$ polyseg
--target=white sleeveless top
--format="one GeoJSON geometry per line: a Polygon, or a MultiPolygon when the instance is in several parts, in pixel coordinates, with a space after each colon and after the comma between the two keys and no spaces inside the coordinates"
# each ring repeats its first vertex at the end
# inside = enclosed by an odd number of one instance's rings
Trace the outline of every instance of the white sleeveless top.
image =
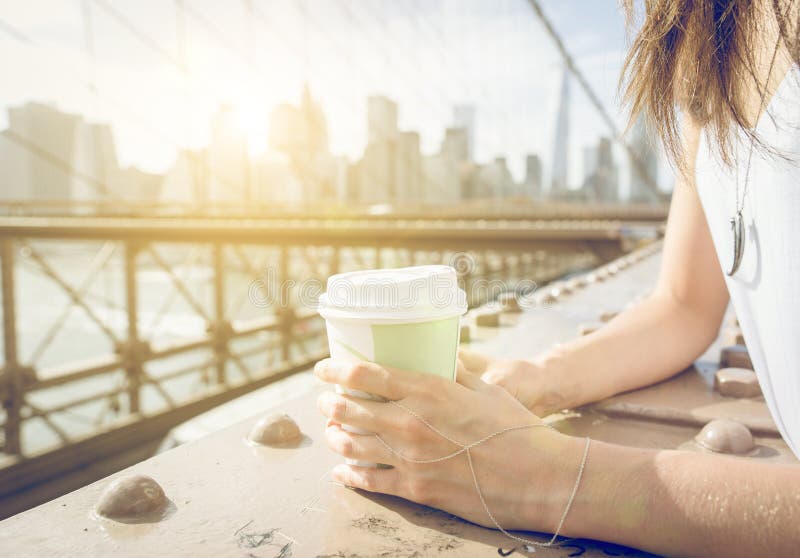
{"type": "MultiPolygon", "coordinates": [[[[800,68],[793,66],[769,103],[769,109],[757,123],[757,132],[764,143],[776,149],[791,160],[782,160],[759,151],[757,145],[752,156],[749,183],[743,210],[746,240],[741,267],[733,277],[725,276],[732,302],[768,407],[784,439],[796,455],[800,458],[800,68]]],[[[727,168],[711,153],[705,138],[701,141],[697,163],[698,191],[723,271],[727,271],[733,259],[733,235],[729,221],[736,211],[736,176],[738,167],[739,195],[742,196],[750,140],[742,133],[734,168],[727,168]]]]}

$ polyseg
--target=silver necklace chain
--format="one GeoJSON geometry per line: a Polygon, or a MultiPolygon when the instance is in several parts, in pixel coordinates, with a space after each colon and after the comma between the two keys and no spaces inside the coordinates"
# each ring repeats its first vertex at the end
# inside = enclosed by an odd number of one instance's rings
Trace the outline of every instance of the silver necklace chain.
{"type": "Polygon", "coordinates": [[[748,188],[752,156],[755,142],[755,131],[763,111],[766,109],[766,100],[770,82],[780,46],[780,40],[776,45],[771,56],[769,68],[764,86],[760,96],[759,108],[751,135],[746,167],[741,204],[739,202],[739,191],[738,164],[737,166],[736,189],[736,212],[740,213],[743,211],[748,188]]]}
{"type": "Polygon", "coordinates": [[[416,464],[430,464],[449,460],[465,452],[476,491],[486,513],[496,528],[509,538],[530,546],[549,547],[553,545],[558,538],[575,498],[583,476],[588,455],[591,439],[587,437],[577,476],[567,503],[555,531],[550,540],[546,542],[536,541],[514,535],[503,528],[492,513],[486,501],[478,480],[470,450],[475,447],[493,438],[512,431],[541,427],[553,428],[546,424],[542,423],[523,425],[505,428],[492,433],[474,442],[467,444],[457,441],[448,436],[435,427],[413,410],[395,401],[389,402],[413,416],[434,432],[446,440],[460,447],[460,449],[444,456],[430,459],[414,459],[407,457],[391,446],[378,434],[374,435],[389,452],[404,461],[416,464]]]}
{"type": "Polygon", "coordinates": [[[748,153],[741,199],[741,203],[740,205],[739,186],[739,165],[736,166],[735,189],[735,214],[741,214],[744,208],[746,198],[749,184],[749,180],[752,156],[754,148],[755,138],[751,136],[748,153]]]}
{"type": "Polygon", "coordinates": [[[747,158],[741,203],[739,194],[740,174],[740,167],[738,159],[739,142],[737,141],[737,154],[735,172],[735,196],[734,213],[730,221],[731,229],[733,236],[733,259],[727,275],[733,277],[739,268],[743,258],[745,245],[745,230],[743,212],[745,206],[748,189],[752,158],[756,137],[756,132],[762,112],[766,109],[766,97],[780,44],[779,40],[773,51],[765,83],[760,95],[760,103],[753,129],[749,130],[750,142],[747,158]]]}

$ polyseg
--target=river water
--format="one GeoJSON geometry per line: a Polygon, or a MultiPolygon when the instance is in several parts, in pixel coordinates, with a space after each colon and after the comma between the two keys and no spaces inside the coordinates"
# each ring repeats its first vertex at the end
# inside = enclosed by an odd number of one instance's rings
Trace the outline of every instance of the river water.
{"type": "MultiPolygon", "coordinates": [[[[60,368],[114,353],[114,337],[123,342],[127,339],[127,313],[125,303],[124,256],[121,246],[96,242],[62,242],[41,241],[31,244],[34,252],[23,246],[16,252],[15,273],[18,353],[21,364],[33,366],[40,379],[60,374],[60,368]],[[85,291],[78,298],[86,308],[70,303],[70,296],[41,268],[36,254],[73,289],[85,291]],[[98,255],[109,257],[104,266],[97,266],[98,255]],[[56,329],[52,325],[63,318],[63,323],[56,329]]],[[[161,268],[149,252],[145,251],[138,256],[137,281],[140,338],[156,346],[173,341],[205,335],[209,321],[203,314],[213,319],[213,268],[211,264],[211,251],[207,245],[157,244],[155,248],[172,273],[179,278],[195,303],[189,303],[174,286],[170,273],[161,268]]],[[[251,296],[254,279],[260,281],[260,293],[267,282],[274,289],[279,253],[273,248],[252,246],[225,249],[225,296],[226,318],[232,322],[270,316],[274,310],[251,296]]],[[[23,421],[23,451],[28,454],[60,443],[58,429],[71,437],[85,435],[124,414],[128,402],[124,393],[50,415],[51,424],[35,416],[23,421]]],[[[210,349],[201,349],[146,364],[146,372],[154,378],[185,367],[195,367],[196,371],[184,377],[166,381],[163,386],[173,400],[178,401],[203,391],[214,376],[209,366],[203,366],[212,356],[210,349]]],[[[26,394],[29,414],[97,393],[125,387],[125,376],[123,370],[26,394]]],[[[314,279],[318,282],[310,291],[320,290],[326,275],[326,254],[312,251],[290,257],[290,277],[314,279]]],[[[248,338],[231,342],[234,351],[256,348],[255,354],[241,359],[253,372],[269,368],[276,355],[256,350],[278,334],[265,332],[248,338]]],[[[141,392],[142,412],[152,413],[165,409],[169,404],[164,394],[152,385],[145,385],[141,392]]],[[[366,251],[361,254],[352,252],[339,269],[374,267],[374,252],[366,251]]],[[[231,384],[245,381],[245,375],[231,363],[226,370],[231,384]]],[[[408,264],[389,252],[382,255],[381,264],[386,267],[408,264]]],[[[431,253],[420,255],[418,263],[442,263],[431,253]]]]}
{"type": "MultiPolygon", "coordinates": [[[[86,307],[69,304],[71,299],[64,289],[44,271],[28,249],[23,247],[16,253],[15,278],[18,358],[22,364],[34,366],[39,379],[58,375],[62,367],[113,354],[115,343],[111,336],[123,342],[127,339],[127,314],[125,304],[124,258],[121,248],[116,247],[105,265],[88,281],[93,262],[103,248],[101,243],[39,242],[30,246],[74,291],[86,287],[79,299],[86,307]]],[[[172,246],[157,246],[158,253],[196,301],[196,307],[187,301],[174,286],[170,274],[159,267],[147,252],[140,255],[137,277],[140,338],[156,346],[172,341],[205,335],[208,321],[201,313],[213,318],[213,269],[210,264],[210,250],[202,246],[172,246]]],[[[118,405],[123,411],[127,403],[123,395],[51,415],[52,425],[37,417],[23,421],[23,449],[27,454],[59,442],[57,428],[71,436],[86,434],[115,417],[113,410],[118,405]]],[[[48,408],[96,393],[123,387],[124,374],[119,372],[28,393],[26,401],[37,408],[48,408]]],[[[247,294],[255,275],[245,272],[239,258],[232,257],[225,274],[227,318],[233,320],[245,320],[269,315],[272,310],[250,302],[247,294]]],[[[147,364],[147,373],[156,376],[208,360],[212,355],[210,350],[204,349],[147,364]]],[[[175,401],[185,398],[203,389],[208,370],[200,368],[197,373],[167,382],[164,386],[175,401]]],[[[166,408],[167,402],[162,394],[151,386],[144,386],[141,397],[142,411],[153,412],[166,408]]],[[[253,249],[246,253],[257,273],[268,274],[262,251],[253,249]]],[[[238,350],[265,342],[271,333],[233,343],[238,350]]],[[[256,371],[265,365],[264,354],[242,359],[256,371]]],[[[243,381],[244,377],[238,369],[230,367],[231,382],[243,381]]]]}

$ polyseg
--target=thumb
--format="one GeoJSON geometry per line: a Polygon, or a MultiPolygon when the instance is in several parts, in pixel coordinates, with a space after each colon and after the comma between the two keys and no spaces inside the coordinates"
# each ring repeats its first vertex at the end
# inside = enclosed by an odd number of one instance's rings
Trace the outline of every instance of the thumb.
{"type": "Polygon", "coordinates": [[[481,380],[480,376],[467,368],[463,363],[460,357],[457,362],[456,382],[471,390],[478,391],[482,390],[487,384],[481,380]]]}
{"type": "Polygon", "coordinates": [[[476,352],[461,348],[458,352],[458,358],[466,369],[474,373],[479,375],[485,371],[488,365],[489,359],[485,356],[476,352]]]}

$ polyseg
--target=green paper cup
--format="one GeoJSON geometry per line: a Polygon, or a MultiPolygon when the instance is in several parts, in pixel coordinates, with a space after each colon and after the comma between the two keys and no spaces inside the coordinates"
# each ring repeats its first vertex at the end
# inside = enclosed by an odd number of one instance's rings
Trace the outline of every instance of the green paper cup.
{"type": "MultiPolygon", "coordinates": [[[[369,361],[384,366],[433,374],[455,381],[456,366],[461,316],[467,311],[466,294],[458,287],[456,271],[450,266],[433,265],[392,269],[360,271],[335,275],[328,279],[327,291],[320,299],[319,313],[325,318],[331,358],[352,362],[369,361]]],[[[336,386],[337,392],[365,398],[381,399],[371,394],[336,386]]],[[[375,463],[347,460],[348,463],[364,466],[376,466],[375,463]]],[[[360,429],[343,425],[349,431],[361,434],[370,434],[360,429]]]]}

